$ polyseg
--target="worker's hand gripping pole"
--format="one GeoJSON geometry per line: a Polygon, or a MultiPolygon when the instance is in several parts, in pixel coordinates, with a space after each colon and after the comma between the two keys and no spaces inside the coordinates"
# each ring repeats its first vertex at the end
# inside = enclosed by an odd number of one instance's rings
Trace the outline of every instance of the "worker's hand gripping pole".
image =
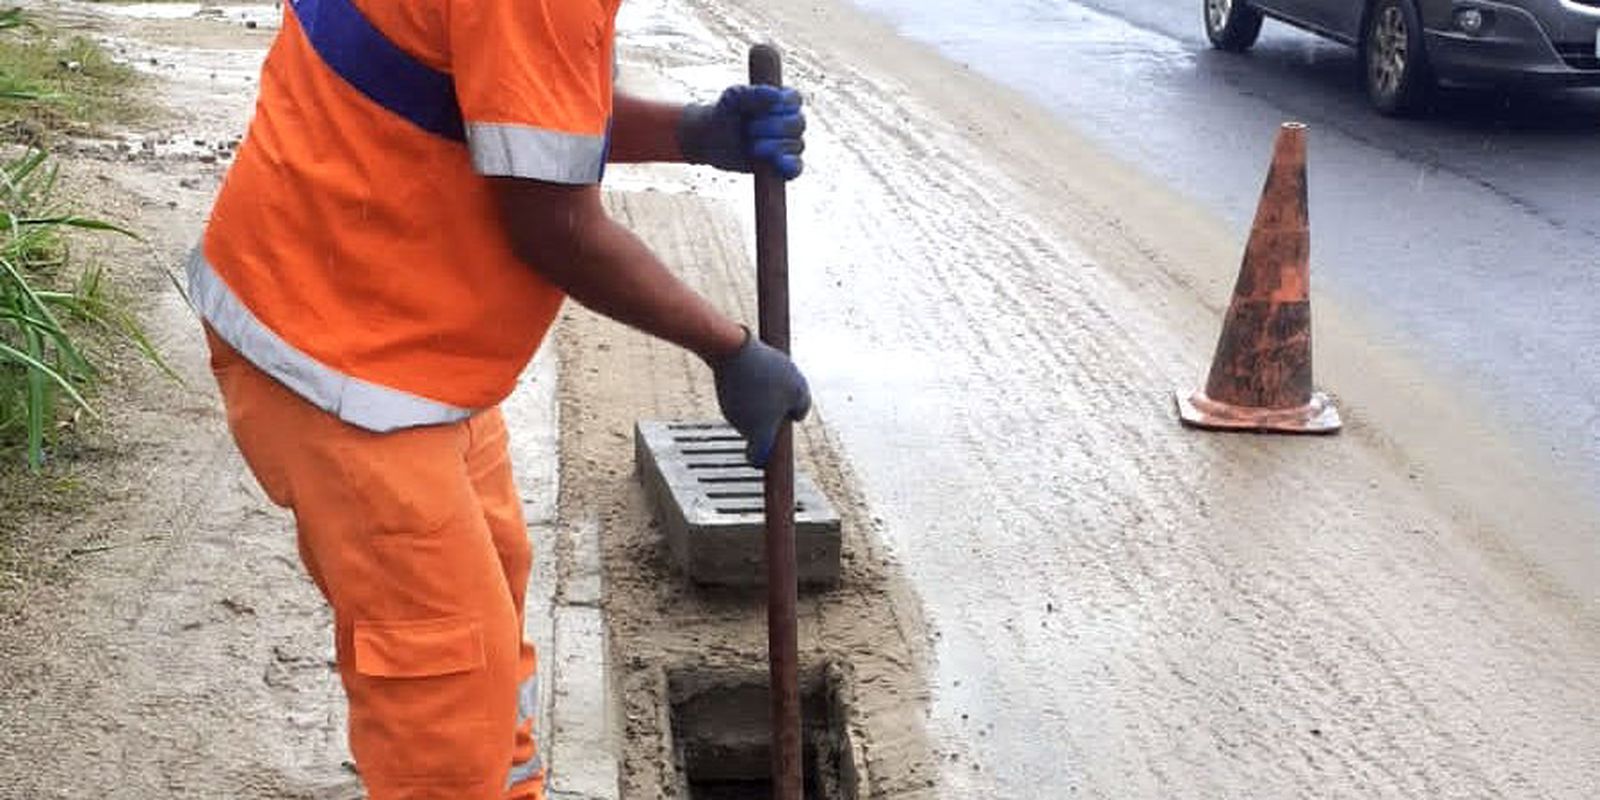
{"type": "MultiPolygon", "coordinates": [[[[779,800],[801,800],[803,793],[801,723],[797,668],[796,565],[794,522],[792,423],[782,421],[765,473],[766,557],[768,597],[768,624],[772,706],[773,797],[779,800]]],[[[768,165],[758,164],[755,169],[755,198],[760,338],[767,344],[788,354],[790,348],[786,209],[785,183],[768,165]]],[[[755,45],[749,53],[749,83],[782,86],[781,56],[771,45],[755,45]]]]}

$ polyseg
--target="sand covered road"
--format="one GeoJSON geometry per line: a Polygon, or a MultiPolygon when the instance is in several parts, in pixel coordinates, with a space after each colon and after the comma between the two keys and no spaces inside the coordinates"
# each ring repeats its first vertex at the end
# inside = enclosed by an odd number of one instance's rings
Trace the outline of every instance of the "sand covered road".
{"type": "MultiPolygon", "coordinates": [[[[1320,379],[1340,395],[1352,425],[1340,439],[1308,440],[1199,436],[1176,426],[1170,392],[1201,379],[1243,243],[1219,221],[1085,142],[1071,127],[839,2],[632,2],[659,48],[649,62],[674,85],[706,92],[737,76],[742,42],[772,38],[787,48],[789,77],[811,95],[810,173],[791,193],[797,352],[817,384],[821,421],[835,432],[885,542],[919,596],[930,628],[930,727],[945,790],[978,797],[1590,797],[1599,785],[1600,642],[1593,577],[1600,571],[1600,515],[1538,454],[1503,436],[1471,396],[1396,354],[1391,333],[1357,309],[1322,300],[1317,306],[1320,379]]],[[[706,179],[676,178],[681,188],[715,192],[706,179]]],[[[742,215],[746,201],[735,187],[726,201],[742,215]]]]}

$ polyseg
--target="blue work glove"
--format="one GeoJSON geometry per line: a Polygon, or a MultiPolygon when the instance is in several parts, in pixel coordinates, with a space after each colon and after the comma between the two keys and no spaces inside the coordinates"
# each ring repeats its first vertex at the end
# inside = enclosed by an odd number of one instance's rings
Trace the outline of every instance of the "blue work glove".
{"type": "Polygon", "coordinates": [[[804,146],[805,119],[801,110],[802,98],[796,90],[760,85],[746,85],[727,88],[716,104],[692,104],[685,107],[678,128],[679,146],[687,162],[714,166],[723,170],[751,173],[757,163],[768,163],[785,181],[799,176],[803,168],[801,156],[804,146]]]}
{"type": "Polygon", "coordinates": [[[795,421],[803,420],[809,411],[811,402],[808,383],[787,354],[765,344],[747,331],[746,341],[736,353],[713,365],[718,401],[725,419],[746,438],[746,456],[755,467],[764,468],[771,454],[779,427],[785,418],[795,421]]]}

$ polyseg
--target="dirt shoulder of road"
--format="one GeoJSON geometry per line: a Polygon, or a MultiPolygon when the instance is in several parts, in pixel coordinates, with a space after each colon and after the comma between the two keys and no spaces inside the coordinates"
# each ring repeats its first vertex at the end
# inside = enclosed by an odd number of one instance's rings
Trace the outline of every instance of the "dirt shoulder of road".
{"type": "MultiPolygon", "coordinates": [[[[104,39],[113,51],[156,76],[153,89],[171,114],[142,127],[74,141],[63,152],[63,167],[94,210],[146,235],[145,243],[106,242],[93,255],[111,266],[141,304],[151,335],[183,379],[177,384],[138,364],[105,390],[106,419],[87,450],[73,454],[69,477],[85,487],[57,509],[31,509],[24,525],[31,560],[60,567],[34,578],[15,596],[0,644],[0,670],[12,677],[0,691],[0,773],[7,787],[0,796],[80,798],[114,785],[121,797],[351,798],[360,794],[344,745],[344,705],[333,666],[328,614],[298,565],[289,518],[261,495],[228,436],[192,313],[169,281],[194,243],[253,103],[255,71],[272,32],[248,29],[229,18],[137,19],[66,3],[55,7],[75,32],[104,39]]],[[[664,560],[630,465],[627,433],[635,416],[715,415],[700,367],[674,351],[576,310],[560,333],[563,417],[562,524],[604,520],[607,596],[618,690],[625,706],[625,797],[673,796],[673,757],[639,743],[661,741],[665,679],[679,668],[760,675],[765,618],[744,599],[700,596],[682,589],[664,560]]],[[[827,432],[808,426],[798,440],[804,462],[842,509],[849,540],[843,585],[802,603],[806,663],[838,665],[851,695],[860,773],[879,796],[924,797],[935,781],[921,727],[923,635],[915,601],[872,542],[873,525],[827,432]]],[[[739,223],[714,203],[642,191],[615,194],[613,208],[709,294],[736,308],[753,293],[739,223]]]]}
{"type": "Polygon", "coordinates": [[[140,232],[143,242],[100,237],[80,243],[80,254],[107,267],[111,279],[137,306],[151,337],[183,380],[175,383],[150,365],[130,360],[96,398],[103,419],[57,460],[51,475],[76,486],[49,508],[32,508],[20,522],[20,553],[34,568],[10,598],[0,643],[0,796],[22,798],[157,797],[352,798],[359,790],[344,762],[343,703],[333,668],[328,614],[299,566],[288,517],[262,495],[231,445],[194,318],[170,279],[198,237],[231,150],[251,111],[256,70],[272,34],[219,20],[146,21],[109,16],[103,10],[71,3],[48,3],[38,11],[56,15],[69,32],[103,40],[110,51],[152,75],[144,102],[167,113],[56,145],[66,192],[81,198],[81,208],[140,232]]]}

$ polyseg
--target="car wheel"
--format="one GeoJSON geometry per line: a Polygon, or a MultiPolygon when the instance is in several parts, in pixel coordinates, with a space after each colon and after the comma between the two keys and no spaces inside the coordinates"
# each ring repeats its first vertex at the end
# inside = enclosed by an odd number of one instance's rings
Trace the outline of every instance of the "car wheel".
{"type": "Polygon", "coordinates": [[[1415,112],[1424,104],[1434,85],[1434,81],[1428,66],[1419,16],[1410,0],[1377,0],[1369,17],[1363,45],[1366,89],[1373,105],[1384,115],[1400,116],[1415,112]]]}
{"type": "Polygon", "coordinates": [[[1258,38],[1263,20],[1261,12],[1251,7],[1243,0],[1204,0],[1204,18],[1207,36],[1214,47],[1231,52],[1241,52],[1251,47],[1258,38]]]}

